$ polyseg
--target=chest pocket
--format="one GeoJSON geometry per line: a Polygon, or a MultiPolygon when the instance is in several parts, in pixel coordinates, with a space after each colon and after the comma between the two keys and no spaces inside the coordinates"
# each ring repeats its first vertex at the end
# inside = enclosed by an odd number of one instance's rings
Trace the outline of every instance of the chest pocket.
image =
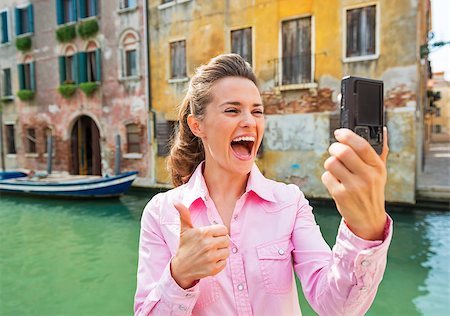
{"type": "Polygon", "coordinates": [[[274,241],[257,246],[257,253],[263,282],[268,293],[277,294],[286,293],[291,290],[293,281],[293,270],[291,253],[294,247],[290,239],[283,239],[274,241]]]}

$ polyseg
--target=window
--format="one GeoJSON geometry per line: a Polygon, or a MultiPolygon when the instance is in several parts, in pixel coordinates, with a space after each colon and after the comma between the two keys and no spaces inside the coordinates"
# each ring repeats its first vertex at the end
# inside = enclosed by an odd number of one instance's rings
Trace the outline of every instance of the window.
{"type": "Polygon", "coordinates": [[[434,125],[434,133],[437,133],[438,134],[442,132],[442,130],[441,125],[437,124],[438,125],[434,125]]]}
{"type": "Polygon", "coordinates": [[[436,107],[435,111],[435,115],[436,117],[440,117],[441,115],[441,108],[437,107],[436,107]]]}
{"type": "Polygon", "coordinates": [[[134,77],[139,76],[139,52],[138,54],[139,45],[138,36],[136,32],[132,31],[128,31],[127,33],[123,35],[121,41],[120,46],[122,63],[121,78],[134,77]]]}
{"type": "Polygon", "coordinates": [[[36,133],[34,128],[27,128],[26,133],[26,152],[29,153],[36,153],[36,133]]]}
{"type": "Polygon", "coordinates": [[[141,152],[140,143],[141,139],[139,126],[136,124],[128,124],[127,126],[126,124],[127,140],[127,153],[139,153],[141,152]]]}
{"type": "Polygon", "coordinates": [[[6,135],[6,140],[7,154],[16,154],[15,139],[15,132],[14,125],[12,124],[7,124],[5,125],[6,135]]]}
{"type": "Polygon", "coordinates": [[[186,40],[181,40],[183,41],[178,41],[170,43],[170,48],[171,68],[171,78],[174,79],[186,78],[186,40]]]}
{"type": "Polygon", "coordinates": [[[101,81],[101,52],[100,48],[98,48],[94,42],[89,42],[87,46],[86,52],[79,53],[79,60],[80,68],[79,66],[80,71],[79,82],[94,82],[101,81]]]}
{"type": "Polygon", "coordinates": [[[65,56],[59,56],[59,72],[60,84],[73,84],[78,82],[78,56],[75,50],[72,46],[68,46],[65,50],[65,56]]]}
{"type": "Polygon", "coordinates": [[[77,4],[76,0],[58,0],[56,1],[56,5],[57,21],[58,25],[76,21],[77,19],[77,4]]]}
{"type": "Polygon", "coordinates": [[[252,64],[252,27],[231,31],[231,52],[241,55],[248,63],[252,64]]]}
{"type": "Polygon", "coordinates": [[[10,41],[9,37],[9,33],[8,24],[9,26],[8,17],[8,10],[6,9],[0,12],[0,44],[8,43],[10,41]]]}
{"type": "Polygon", "coordinates": [[[163,122],[157,122],[156,125],[157,150],[157,155],[160,156],[168,156],[170,152],[171,141],[175,132],[175,121],[165,121],[163,122]]]}
{"type": "Polygon", "coordinates": [[[79,0],[79,6],[80,14],[80,18],[84,18],[94,16],[96,16],[98,12],[97,11],[97,1],[95,0],[79,0]]]}
{"type": "Polygon", "coordinates": [[[25,63],[21,64],[18,64],[19,87],[20,91],[21,90],[25,89],[35,91],[36,87],[35,78],[35,63],[33,62],[28,58],[29,59],[25,59],[25,63]]]}
{"type": "Polygon", "coordinates": [[[135,0],[121,0],[120,3],[120,9],[122,9],[133,8],[137,6],[137,1],[135,0]]]}
{"type": "Polygon", "coordinates": [[[161,4],[164,4],[173,2],[176,0],[161,0],[161,4]]]}
{"type": "Polygon", "coordinates": [[[370,6],[346,10],[346,51],[345,55],[347,58],[352,57],[376,55],[376,5],[370,6]]]}
{"type": "Polygon", "coordinates": [[[308,83],[312,81],[312,69],[311,62],[312,58],[311,51],[311,17],[306,17],[282,22],[282,85],[308,83]]]}
{"type": "Polygon", "coordinates": [[[3,69],[3,90],[2,92],[4,97],[12,96],[11,77],[11,69],[9,68],[5,68],[7,69],[3,69]]]}
{"type": "Polygon", "coordinates": [[[35,32],[34,31],[34,23],[33,10],[33,6],[34,5],[30,4],[28,6],[19,8],[17,6],[15,9],[16,34],[18,36],[22,34],[31,33],[35,32]]]}

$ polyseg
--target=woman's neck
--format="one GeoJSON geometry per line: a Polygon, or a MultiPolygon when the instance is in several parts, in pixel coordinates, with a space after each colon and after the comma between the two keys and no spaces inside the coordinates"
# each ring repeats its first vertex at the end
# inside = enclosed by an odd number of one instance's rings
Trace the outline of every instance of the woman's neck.
{"type": "Polygon", "coordinates": [[[243,174],[231,173],[227,170],[223,169],[218,166],[213,166],[209,164],[205,160],[205,166],[203,174],[210,196],[216,203],[220,201],[235,201],[239,199],[245,191],[247,183],[248,178],[249,174],[243,174]]]}

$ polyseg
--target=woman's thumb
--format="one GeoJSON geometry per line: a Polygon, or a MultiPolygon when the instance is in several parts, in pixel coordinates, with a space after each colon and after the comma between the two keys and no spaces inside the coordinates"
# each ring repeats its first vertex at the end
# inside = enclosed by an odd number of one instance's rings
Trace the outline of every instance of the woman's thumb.
{"type": "Polygon", "coordinates": [[[180,203],[175,203],[174,206],[180,214],[181,230],[180,232],[182,232],[188,229],[190,229],[194,227],[191,220],[190,216],[190,212],[188,208],[182,204],[180,203]]]}

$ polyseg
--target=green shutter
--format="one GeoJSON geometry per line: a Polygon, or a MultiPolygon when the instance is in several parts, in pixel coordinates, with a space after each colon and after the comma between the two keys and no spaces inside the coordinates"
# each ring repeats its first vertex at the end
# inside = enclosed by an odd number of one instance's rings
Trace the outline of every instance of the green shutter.
{"type": "Polygon", "coordinates": [[[60,56],[58,57],[59,67],[59,72],[60,84],[63,84],[66,79],[65,61],[65,56],[60,56]]]}
{"type": "Polygon", "coordinates": [[[27,8],[27,16],[29,24],[29,28],[28,32],[33,33],[34,33],[34,21],[33,10],[33,6],[31,3],[27,8]]]}
{"type": "Polygon", "coordinates": [[[72,0],[71,4],[72,2],[73,17],[72,21],[77,21],[77,2],[76,0],[72,0]]]}
{"type": "Polygon", "coordinates": [[[72,75],[73,79],[77,85],[79,82],[79,77],[78,72],[79,74],[78,59],[78,54],[76,54],[73,56],[72,65],[72,75]]]}
{"type": "Polygon", "coordinates": [[[2,11],[1,14],[0,18],[1,20],[1,28],[2,32],[1,43],[5,43],[9,42],[8,29],[8,23],[7,19],[8,15],[7,16],[7,11],[2,11]]]}
{"type": "Polygon", "coordinates": [[[78,55],[78,65],[79,73],[78,71],[79,77],[79,83],[86,82],[87,82],[87,56],[86,52],[80,52],[78,55]]]}
{"type": "Polygon", "coordinates": [[[36,85],[35,66],[35,62],[31,62],[33,63],[30,63],[30,75],[31,89],[32,91],[36,91],[36,85]]]}
{"type": "Polygon", "coordinates": [[[16,6],[15,11],[15,26],[16,34],[17,36],[22,34],[21,25],[20,12],[20,8],[19,10],[16,6]]]}
{"type": "Polygon", "coordinates": [[[98,15],[97,4],[97,0],[89,0],[91,3],[91,7],[93,8],[93,12],[92,16],[96,16],[98,15]]]}
{"type": "Polygon", "coordinates": [[[64,24],[64,15],[62,3],[62,0],[56,0],[56,5],[57,23],[58,25],[63,24],[64,24]]]}
{"type": "Polygon", "coordinates": [[[101,81],[101,49],[99,48],[97,48],[95,53],[96,65],[96,81],[101,81]]]}
{"type": "Polygon", "coordinates": [[[25,85],[24,70],[24,66],[23,64],[19,64],[17,65],[18,69],[18,73],[19,85],[19,90],[21,90],[25,89],[25,85]]]}
{"type": "Polygon", "coordinates": [[[81,18],[85,18],[87,16],[86,11],[86,1],[84,0],[79,0],[79,7],[80,13],[79,11],[80,17],[81,18]]]}

